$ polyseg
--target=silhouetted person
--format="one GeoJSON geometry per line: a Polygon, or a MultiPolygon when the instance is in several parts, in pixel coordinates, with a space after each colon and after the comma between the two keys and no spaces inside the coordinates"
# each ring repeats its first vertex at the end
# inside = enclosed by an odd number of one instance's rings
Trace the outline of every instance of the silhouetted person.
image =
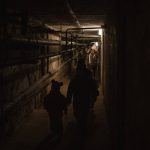
{"type": "Polygon", "coordinates": [[[92,81],[91,77],[89,73],[89,71],[86,67],[83,61],[81,59],[78,63],[76,71],[76,74],[72,80],[71,78],[71,80],[68,87],[67,94],[67,99],[70,104],[72,100],[73,97],[73,106],[74,116],[77,122],[77,124],[80,130],[81,135],[85,136],[87,132],[87,128],[88,118],[90,110],[91,103],[92,85],[92,81]]]}
{"type": "Polygon", "coordinates": [[[58,136],[59,139],[62,136],[63,132],[63,123],[62,116],[63,118],[63,113],[67,114],[67,109],[66,100],[65,96],[61,94],[60,89],[60,88],[63,84],[63,82],[59,82],[54,80],[52,80],[52,83],[50,93],[45,97],[44,102],[44,107],[47,111],[49,116],[50,122],[50,128],[52,132],[52,133],[54,136],[58,136]]]}
{"type": "Polygon", "coordinates": [[[92,89],[91,102],[91,106],[90,110],[92,118],[93,120],[95,117],[94,106],[97,99],[97,96],[99,96],[99,89],[98,91],[99,85],[98,80],[97,80],[94,78],[92,78],[92,89]]]}

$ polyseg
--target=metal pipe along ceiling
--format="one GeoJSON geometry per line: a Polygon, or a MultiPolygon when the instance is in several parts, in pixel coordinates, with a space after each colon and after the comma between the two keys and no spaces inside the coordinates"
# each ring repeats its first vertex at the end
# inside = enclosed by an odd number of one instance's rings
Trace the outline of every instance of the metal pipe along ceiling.
{"type": "Polygon", "coordinates": [[[77,18],[70,5],[68,1],[66,0],[65,2],[67,7],[69,11],[69,12],[75,21],[75,22],[79,28],[81,26],[80,23],[77,18]]]}

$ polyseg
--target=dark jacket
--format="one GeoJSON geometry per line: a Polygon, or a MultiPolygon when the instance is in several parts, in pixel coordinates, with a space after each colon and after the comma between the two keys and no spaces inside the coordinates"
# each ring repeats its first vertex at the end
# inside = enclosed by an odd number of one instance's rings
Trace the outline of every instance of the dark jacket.
{"type": "Polygon", "coordinates": [[[44,108],[46,109],[50,116],[62,117],[64,111],[65,113],[67,110],[66,100],[65,96],[60,93],[59,91],[55,92],[56,91],[50,91],[50,93],[45,97],[44,102],[44,108]]]}
{"type": "Polygon", "coordinates": [[[73,104],[74,110],[83,111],[85,110],[86,112],[89,108],[91,103],[91,99],[93,84],[92,78],[89,76],[88,71],[87,69],[83,70],[83,74],[81,69],[78,75],[78,72],[75,77],[72,79],[71,80],[68,87],[67,96],[68,104],[69,102],[70,104],[73,97],[73,104]]]}

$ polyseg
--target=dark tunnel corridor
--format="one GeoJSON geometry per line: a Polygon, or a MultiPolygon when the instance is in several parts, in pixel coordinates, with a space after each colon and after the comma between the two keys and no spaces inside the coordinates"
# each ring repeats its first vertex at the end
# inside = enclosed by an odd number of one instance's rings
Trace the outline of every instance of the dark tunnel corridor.
{"type": "Polygon", "coordinates": [[[150,37],[150,13],[148,1],[114,0],[45,0],[12,0],[1,0],[0,3],[0,150],[67,150],[126,150],[137,150],[150,149],[150,123],[149,119],[150,113],[150,97],[149,92],[150,78],[150,37]],[[58,99],[63,97],[64,103],[58,99]],[[51,98],[50,93],[54,94],[51,98]],[[47,98],[49,101],[45,102],[47,98]]]}

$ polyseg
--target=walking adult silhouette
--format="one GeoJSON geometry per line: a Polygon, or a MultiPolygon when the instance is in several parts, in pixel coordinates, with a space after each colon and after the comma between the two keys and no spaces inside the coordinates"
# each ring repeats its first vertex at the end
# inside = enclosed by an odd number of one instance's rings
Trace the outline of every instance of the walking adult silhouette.
{"type": "Polygon", "coordinates": [[[73,109],[75,120],[76,118],[77,125],[81,134],[81,135],[85,137],[87,132],[88,118],[90,111],[91,102],[92,88],[93,84],[92,83],[92,79],[90,75],[89,70],[87,69],[85,64],[83,60],[79,60],[76,70],[76,74],[75,75],[71,80],[68,87],[67,92],[67,98],[69,105],[72,101],[72,97],[73,99],[73,109]]]}

